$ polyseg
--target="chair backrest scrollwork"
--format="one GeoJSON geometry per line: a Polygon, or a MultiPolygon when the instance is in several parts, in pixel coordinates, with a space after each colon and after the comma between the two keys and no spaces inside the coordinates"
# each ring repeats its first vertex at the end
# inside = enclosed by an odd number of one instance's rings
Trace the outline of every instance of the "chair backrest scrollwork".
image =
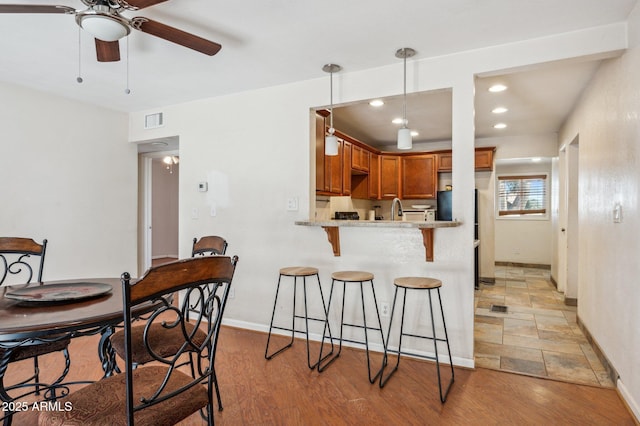
{"type": "Polygon", "coordinates": [[[42,283],[42,277],[47,244],[46,238],[41,245],[31,238],[11,237],[0,237],[0,285],[29,284],[34,278],[38,282],[42,283]]]}

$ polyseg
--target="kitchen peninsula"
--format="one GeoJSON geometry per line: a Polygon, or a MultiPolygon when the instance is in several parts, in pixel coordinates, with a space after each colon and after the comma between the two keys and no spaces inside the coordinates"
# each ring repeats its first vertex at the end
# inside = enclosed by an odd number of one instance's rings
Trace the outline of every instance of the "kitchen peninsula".
{"type": "Polygon", "coordinates": [[[321,227],[326,231],[328,238],[333,250],[334,256],[340,256],[340,246],[339,227],[393,228],[415,228],[420,230],[423,236],[423,242],[425,249],[427,262],[433,262],[434,254],[433,243],[434,245],[434,228],[446,228],[459,226],[462,222],[454,221],[441,221],[419,222],[396,221],[384,220],[375,221],[359,220],[329,220],[327,221],[296,221],[295,224],[305,226],[317,226],[321,227]]]}

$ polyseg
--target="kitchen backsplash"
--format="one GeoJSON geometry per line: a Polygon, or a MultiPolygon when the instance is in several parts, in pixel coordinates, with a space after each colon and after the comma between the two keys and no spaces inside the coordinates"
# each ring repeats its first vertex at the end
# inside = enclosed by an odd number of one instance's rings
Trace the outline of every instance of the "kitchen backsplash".
{"type": "MultiPolygon", "coordinates": [[[[336,196],[332,197],[326,196],[316,197],[316,208],[315,221],[322,221],[330,220],[334,218],[334,212],[339,211],[354,211],[358,212],[360,220],[367,220],[369,216],[369,211],[374,210],[377,216],[382,216],[384,220],[390,220],[391,200],[375,200],[353,199],[348,196],[336,196]]],[[[405,210],[411,210],[413,205],[430,205],[435,208],[436,204],[436,200],[402,200],[402,205],[405,210]]]]}

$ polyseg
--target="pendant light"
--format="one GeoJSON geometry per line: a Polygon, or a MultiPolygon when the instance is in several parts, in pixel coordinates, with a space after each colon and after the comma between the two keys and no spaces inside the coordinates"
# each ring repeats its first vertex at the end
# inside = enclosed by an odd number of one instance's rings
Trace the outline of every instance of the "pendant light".
{"type": "Polygon", "coordinates": [[[412,148],[412,141],[411,130],[407,127],[408,123],[406,112],[406,59],[415,55],[416,51],[411,48],[401,48],[396,51],[395,56],[398,58],[402,58],[404,62],[404,76],[403,99],[403,115],[402,128],[398,129],[397,148],[403,150],[407,150],[412,148]]]}
{"type": "Polygon", "coordinates": [[[338,143],[337,138],[334,134],[335,130],[333,126],[333,73],[341,70],[343,68],[341,66],[334,64],[327,64],[323,66],[322,70],[330,74],[330,122],[329,135],[325,137],[325,156],[334,156],[338,155],[338,143]]]}

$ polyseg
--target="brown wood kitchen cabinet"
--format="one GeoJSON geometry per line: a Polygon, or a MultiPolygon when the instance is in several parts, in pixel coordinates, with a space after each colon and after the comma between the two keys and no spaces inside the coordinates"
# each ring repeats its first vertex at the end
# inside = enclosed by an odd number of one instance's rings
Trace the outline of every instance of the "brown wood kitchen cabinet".
{"type": "Polygon", "coordinates": [[[452,154],[451,152],[448,152],[444,153],[439,153],[438,156],[438,169],[437,167],[438,172],[451,172],[452,170],[452,154]]]}
{"type": "MultiPolygon", "coordinates": [[[[493,171],[493,155],[496,147],[475,148],[475,171],[493,171]]],[[[438,156],[438,166],[437,168],[438,172],[452,172],[452,152],[442,152],[437,154],[438,156]]]]}
{"type": "Polygon", "coordinates": [[[351,195],[351,173],[352,151],[352,144],[347,141],[338,139],[341,145],[342,159],[342,195],[351,195]]]}
{"type": "Polygon", "coordinates": [[[397,155],[380,155],[380,199],[391,199],[396,197],[400,197],[400,157],[397,155]]]}
{"type": "Polygon", "coordinates": [[[485,148],[475,148],[475,171],[493,171],[493,156],[495,149],[494,147],[489,147],[485,148]]]}
{"type": "Polygon", "coordinates": [[[368,179],[368,199],[380,199],[380,165],[379,160],[380,156],[374,153],[370,153],[370,165],[368,179]]]}
{"type": "Polygon", "coordinates": [[[370,168],[370,155],[369,151],[358,145],[352,144],[351,168],[356,171],[365,172],[369,172],[370,168]]]}
{"type": "Polygon", "coordinates": [[[436,197],[437,189],[437,158],[436,154],[422,154],[418,155],[401,156],[401,195],[403,199],[432,199],[436,197]]]}

